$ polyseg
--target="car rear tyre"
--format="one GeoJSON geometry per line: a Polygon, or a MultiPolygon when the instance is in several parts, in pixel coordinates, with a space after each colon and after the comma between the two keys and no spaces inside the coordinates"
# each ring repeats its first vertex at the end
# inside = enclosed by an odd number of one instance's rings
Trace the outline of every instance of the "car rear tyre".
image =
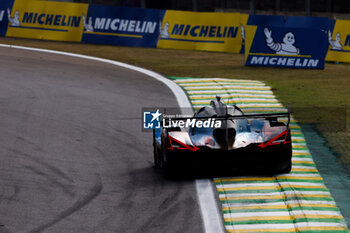
{"type": "Polygon", "coordinates": [[[290,172],[292,168],[292,162],[288,162],[290,163],[283,169],[278,170],[276,173],[279,174],[286,173],[290,173],[290,172]]]}
{"type": "Polygon", "coordinates": [[[163,145],[162,147],[161,160],[161,164],[160,164],[162,169],[163,177],[167,179],[171,179],[174,178],[175,172],[174,166],[175,167],[173,163],[169,158],[167,154],[166,150],[163,145]]]}
{"type": "Polygon", "coordinates": [[[160,159],[160,155],[158,147],[156,141],[155,136],[155,132],[153,129],[153,150],[154,160],[154,164],[155,168],[159,169],[161,168],[160,159]]]}

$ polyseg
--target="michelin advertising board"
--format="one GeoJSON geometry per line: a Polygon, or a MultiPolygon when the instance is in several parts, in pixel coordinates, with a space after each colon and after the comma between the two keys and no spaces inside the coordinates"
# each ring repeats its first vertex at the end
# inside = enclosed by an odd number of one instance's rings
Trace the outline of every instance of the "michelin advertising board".
{"type": "Polygon", "coordinates": [[[101,5],[33,0],[5,0],[0,2],[0,36],[92,43],[97,44],[109,44],[113,45],[196,50],[237,53],[245,51],[246,65],[276,66],[302,68],[323,68],[325,52],[324,47],[326,41],[328,50],[326,61],[350,62],[350,21],[342,20],[335,20],[319,17],[295,17],[289,16],[285,19],[279,16],[246,15],[237,13],[205,13],[178,11],[105,6],[101,5]],[[288,44],[287,37],[294,37],[294,44],[288,44]],[[311,29],[300,28],[301,25],[306,26],[311,29]]]}
{"type": "Polygon", "coordinates": [[[82,38],[82,42],[100,44],[108,44],[126,46],[151,47],[155,48],[157,44],[160,26],[163,17],[165,12],[164,10],[120,7],[115,7],[99,5],[95,5],[89,5],[88,14],[83,16],[83,21],[84,29],[82,38]]]}
{"type": "Polygon", "coordinates": [[[242,53],[243,55],[245,48],[245,27],[246,27],[249,16],[248,14],[240,14],[240,19],[241,35],[242,41],[240,53],[242,53]]]}
{"type": "Polygon", "coordinates": [[[328,47],[328,36],[326,31],[321,29],[301,28],[273,27],[265,26],[246,26],[245,63],[248,66],[262,66],[281,67],[292,68],[315,69],[324,69],[324,61],[328,47]]]}
{"type": "Polygon", "coordinates": [[[239,53],[241,49],[242,43],[240,20],[240,13],[205,13],[191,12],[167,10],[161,25],[159,38],[157,48],[170,48],[175,49],[198,50],[215,51],[222,52],[239,53]]]}
{"type": "Polygon", "coordinates": [[[82,25],[82,18],[87,12],[87,4],[70,3],[58,2],[38,1],[16,0],[12,8],[9,19],[9,24],[6,35],[6,36],[15,37],[41,39],[63,41],[71,41],[80,42],[83,28],[82,25]]]}
{"type": "Polygon", "coordinates": [[[328,32],[329,49],[326,57],[326,61],[348,62],[350,62],[350,21],[346,20],[336,20],[336,23],[333,32],[329,31],[328,32]]]}
{"type": "Polygon", "coordinates": [[[6,35],[7,27],[8,29],[9,20],[12,20],[11,15],[11,11],[13,4],[14,0],[9,0],[11,1],[0,1],[0,36],[4,36],[6,35]]]}

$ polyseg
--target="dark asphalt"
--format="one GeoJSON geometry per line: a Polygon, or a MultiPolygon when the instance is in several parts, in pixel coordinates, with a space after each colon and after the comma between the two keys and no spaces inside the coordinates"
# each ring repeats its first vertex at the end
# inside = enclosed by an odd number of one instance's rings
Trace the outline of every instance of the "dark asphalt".
{"type": "Polygon", "coordinates": [[[36,232],[79,233],[170,232],[203,232],[202,225],[193,181],[164,181],[161,175],[153,169],[152,134],[141,132],[141,108],[156,106],[176,106],[175,99],[170,90],[161,83],[139,73],[116,67],[111,65],[58,55],[52,55],[13,49],[0,48],[0,219],[0,232],[23,233],[36,232]]]}

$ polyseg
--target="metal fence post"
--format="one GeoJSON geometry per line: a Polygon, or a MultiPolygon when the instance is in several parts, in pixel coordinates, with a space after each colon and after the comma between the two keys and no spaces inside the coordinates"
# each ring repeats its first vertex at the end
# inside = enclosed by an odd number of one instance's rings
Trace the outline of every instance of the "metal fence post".
{"type": "Polygon", "coordinates": [[[311,7],[310,0],[306,0],[305,2],[306,6],[306,14],[307,16],[311,16],[311,7]]]}
{"type": "Polygon", "coordinates": [[[250,14],[255,14],[255,0],[250,0],[250,14]]]}
{"type": "Polygon", "coordinates": [[[197,6],[197,0],[192,0],[192,10],[194,11],[198,11],[197,6]]]}

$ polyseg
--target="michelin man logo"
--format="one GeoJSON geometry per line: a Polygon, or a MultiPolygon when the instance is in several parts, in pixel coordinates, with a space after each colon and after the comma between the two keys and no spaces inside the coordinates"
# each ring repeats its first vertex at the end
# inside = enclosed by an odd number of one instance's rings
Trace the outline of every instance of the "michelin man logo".
{"type": "Polygon", "coordinates": [[[244,25],[241,24],[240,26],[241,28],[241,33],[242,41],[245,42],[245,29],[244,25]]]}
{"type": "Polygon", "coordinates": [[[19,12],[18,9],[15,13],[14,17],[12,19],[11,14],[11,12],[9,8],[7,9],[8,19],[9,21],[11,26],[20,26],[19,16],[19,12]]]}
{"type": "Polygon", "coordinates": [[[294,45],[295,41],[295,37],[293,33],[290,32],[286,33],[283,39],[283,43],[274,42],[271,36],[272,35],[272,31],[268,30],[268,28],[264,28],[264,33],[266,37],[266,43],[268,47],[276,52],[276,54],[291,55],[298,55],[300,54],[300,50],[296,47],[294,45]]]}
{"type": "Polygon", "coordinates": [[[340,33],[338,32],[335,37],[335,40],[332,40],[332,36],[331,31],[328,31],[328,37],[330,46],[331,44],[331,49],[336,50],[342,50],[342,44],[340,42],[341,40],[340,33]]]}
{"type": "Polygon", "coordinates": [[[167,22],[165,23],[163,29],[162,27],[162,23],[160,20],[159,25],[159,30],[160,38],[165,38],[165,39],[170,37],[169,34],[169,23],[167,22]]]}
{"type": "Polygon", "coordinates": [[[92,17],[89,17],[89,22],[87,23],[85,15],[83,13],[82,17],[83,19],[83,23],[85,31],[92,32],[94,31],[92,20],[92,17]]]}

